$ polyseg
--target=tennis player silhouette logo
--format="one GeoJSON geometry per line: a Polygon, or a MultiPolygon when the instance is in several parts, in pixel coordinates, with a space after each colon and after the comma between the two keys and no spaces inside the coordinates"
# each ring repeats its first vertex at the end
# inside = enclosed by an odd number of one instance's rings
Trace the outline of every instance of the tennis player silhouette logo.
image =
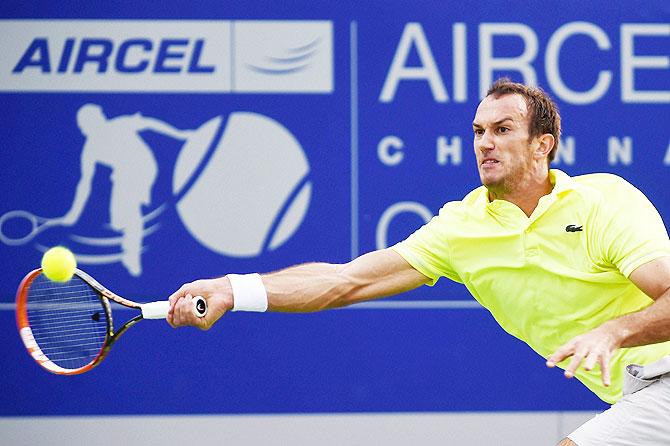
{"type": "MultiPolygon", "coordinates": [[[[77,123],[85,139],[80,159],[81,174],[71,206],[61,218],[43,218],[23,210],[9,211],[0,217],[0,241],[8,245],[21,245],[31,242],[43,231],[54,226],[70,227],[76,224],[90,198],[95,169],[99,164],[110,169],[111,191],[109,201],[109,226],[121,236],[115,237],[93,237],[69,234],[72,241],[88,247],[113,248],[114,252],[92,254],[75,252],[79,264],[105,264],[121,262],[131,276],[141,276],[145,238],[157,230],[160,223],[154,222],[168,206],[174,206],[187,231],[204,246],[217,253],[232,257],[253,257],[278,248],[291,237],[302,223],[310,202],[312,186],[309,177],[309,165],[300,144],[287,129],[267,116],[248,112],[236,112],[229,115],[225,126],[221,116],[211,119],[195,130],[182,130],[160,120],[137,113],[108,119],[100,105],[84,104],[77,113],[77,123]],[[157,205],[152,199],[152,190],[160,169],[151,149],[139,133],[144,131],[156,132],[183,142],[172,176],[172,200],[157,205]],[[17,220],[28,220],[30,232],[18,234],[11,228],[17,220]]],[[[35,242],[36,249],[43,252],[47,247],[35,242]]]]}

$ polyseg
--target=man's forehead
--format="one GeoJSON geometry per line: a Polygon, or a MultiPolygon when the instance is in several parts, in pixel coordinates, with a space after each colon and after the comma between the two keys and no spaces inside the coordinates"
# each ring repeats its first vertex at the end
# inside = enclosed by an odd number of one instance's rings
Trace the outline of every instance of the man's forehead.
{"type": "Polygon", "coordinates": [[[521,95],[515,94],[506,94],[496,98],[492,95],[488,96],[481,101],[477,109],[474,122],[480,124],[484,124],[490,122],[497,122],[506,118],[510,118],[514,120],[523,121],[527,120],[527,105],[525,100],[521,95]]]}

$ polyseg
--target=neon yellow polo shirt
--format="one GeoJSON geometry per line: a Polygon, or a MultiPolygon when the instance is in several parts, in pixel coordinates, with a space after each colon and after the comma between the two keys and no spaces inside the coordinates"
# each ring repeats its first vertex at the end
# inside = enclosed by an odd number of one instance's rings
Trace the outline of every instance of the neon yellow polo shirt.
{"type": "MultiPolygon", "coordinates": [[[[653,301],[626,278],[639,266],[657,258],[670,255],[670,243],[666,229],[656,209],[641,192],[621,178],[610,174],[592,174],[572,178],[558,170],[550,170],[553,192],[541,198],[537,207],[529,218],[514,204],[501,200],[490,201],[484,185],[469,193],[462,201],[447,203],[433,219],[405,240],[392,247],[417,270],[432,280],[430,286],[443,276],[464,284],[477,301],[489,310],[504,330],[524,341],[545,358],[569,340],[598,326],[606,321],[648,307],[653,301]]],[[[618,350],[611,360],[612,386],[602,386],[599,368],[590,372],[579,369],[575,376],[606,402],[613,403],[621,397],[625,364],[648,364],[670,353],[670,342],[618,350]]],[[[569,359],[558,365],[565,367],[569,359]]]]}

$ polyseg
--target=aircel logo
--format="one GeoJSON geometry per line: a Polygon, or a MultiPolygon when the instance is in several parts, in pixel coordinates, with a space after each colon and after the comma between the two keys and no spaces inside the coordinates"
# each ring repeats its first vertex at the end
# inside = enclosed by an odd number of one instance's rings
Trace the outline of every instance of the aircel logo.
{"type": "Polygon", "coordinates": [[[333,48],[332,23],[324,21],[168,21],[142,20],[116,21],[86,20],[0,20],[0,91],[53,91],[76,92],[87,91],[110,92],[118,91],[157,92],[207,92],[230,93],[259,92],[328,93],[333,92],[333,48]]]}
{"type": "Polygon", "coordinates": [[[122,41],[116,49],[115,42],[111,39],[98,39],[84,38],[80,40],[73,38],[67,38],[62,47],[57,49],[57,66],[55,59],[52,64],[48,38],[35,38],[12,71],[16,75],[36,69],[43,73],[82,73],[85,67],[90,66],[100,74],[116,70],[121,73],[141,73],[147,71],[158,73],[179,73],[185,71],[192,73],[214,73],[215,66],[203,66],[200,61],[204,45],[204,39],[195,39],[194,43],[187,39],[165,39],[155,43],[149,39],[130,39],[122,41]],[[79,46],[75,56],[75,45],[79,46]],[[115,57],[111,57],[114,51],[115,57]]]}

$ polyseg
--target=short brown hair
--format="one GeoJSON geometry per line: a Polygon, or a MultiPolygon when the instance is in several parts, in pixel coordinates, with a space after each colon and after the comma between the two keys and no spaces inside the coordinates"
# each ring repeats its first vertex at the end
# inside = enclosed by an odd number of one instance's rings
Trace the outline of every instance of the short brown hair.
{"type": "Polygon", "coordinates": [[[513,82],[508,78],[501,78],[494,83],[487,92],[486,96],[492,95],[496,99],[503,95],[512,94],[518,94],[522,96],[526,103],[529,114],[529,135],[532,138],[545,134],[552,134],[555,139],[555,144],[548,156],[549,162],[553,161],[558,148],[561,131],[561,120],[558,108],[552,99],[545,91],[538,87],[530,87],[520,83],[513,82]]]}

